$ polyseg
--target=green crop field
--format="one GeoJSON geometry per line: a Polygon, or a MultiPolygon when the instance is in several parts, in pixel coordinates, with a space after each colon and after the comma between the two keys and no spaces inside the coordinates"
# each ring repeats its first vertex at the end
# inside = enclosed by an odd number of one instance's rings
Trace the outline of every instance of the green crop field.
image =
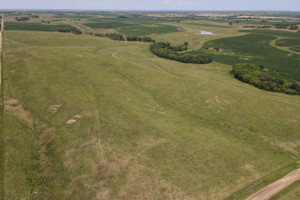
{"type": "Polygon", "coordinates": [[[5,22],[5,29],[8,30],[18,30],[35,31],[58,31],[59,29],[70,28],[74,28],[73,26],[64,24],[54,25],[43,24],[37,23],[33,23],[15,22],[5,22]]]}
{"type": "Polygon", "coordinates": [[[204,44],[203,49],[199,50],[199,52],[203,52],[209,54],[213,57],[215,61],[223,63],[232,65],[236,63],[252,63],[260,65],[263,65],[270,70],[273,75],[293,80],[300,81],[300,66],[299,62],[300,56],[298,55],[292,55],[288,52],[278,49],[274,47],[270,46],[270,42],[276,39],[276,36],[271,35],[267,34],[250,34],[242,36],[227,38],[225,38],[209,41],[204,44]],[[222,48],[224,52],[222,53],[217,53],[210,51],[204,51],[205,48],[222,48]]]}
{"type": "Polygon", "coordinates": [[[230,26],[221,25],[211,24],[204,24],[200,23],[202,24],[198,23],[186,23],[184,24],[199,26],[210,27],[225,28],[233,28],[230,26]]]}
{"type": "Polygon", "coordinates": [[[126,35],[135,36],[143,36],[155,34],[162,34],[182,31],[182,29],[176,26],[170,25],[160,24],[170,21],[169,19],[164,19],[148,17],[145,17],[141,18],[121,18],[117,19],[113,18],[101,19],[91,19],[91,23],[85,23],[84,25],[94,29],[100,28],[105,29],[114,29],[119,32],[126,35]]]}
{"type": "MultiPolygon", "coordinates": [[[[257,30],[240,31],[243,25],[235,25],[228,29],[227,23],[214,23],[185,14],[186,17],[177,17],[182,13],[174,13],[175,17],[168,13],[155,13],[71,12],[40,12],[41,18],[30,22],[15,22],[16,13],[7,13],[3,42],[2,81],[0,109],[0,128],[3,121],[3,129],[0,150],[3,154],[0,158],[0,179],[3,175],[3,185],[0,180],[0,198],[7,200],[26,199],[58,200],[115,199],[179,199],[236,200],[244,198],[299,166],[300,150],[300,96],[265,91],[237,80],[230,73],[233,64],[245,62],[265,65],[273,75],[290,80],[300,81],[299,55],[288,50],[298,50],[298,33],[285,31],[257,30]],[[204,65],[183,63],[157,57],[150,50],[151,42],[117,41],[93,35],[97,31],[139,36],[148,36],[157,41],[167,41],[174,45],[181,45],[188,41],[189,50],[183,53],[198,53],[211,55],[214,62],[204,65]],[[81,29],[82,35],[57,33],[58,28],[72,27],[81,29]],[[41,19],[67,19],[50,25],[38,23],[41,19]],[[200,35],[199,27],[217,35],[200,35]],[[201,24],[193,24],[191,20],[201,24]]],[[[294,184],[277,198],[287,199],[297,197],[299,185],[294,184]]]]}
{"type": "Polygon", "coordinates": [[[120,27],[129,26],[133,24],[129,24],[118,22],[105,22],[107,23],[103,22],[104,23],[98,22],[100,23],[89,23],[83,24],[91,28],[116,28],[120,27]]]}
{"type": "Polygon", "coordinates": [[[300,47],[291,47],[290,49],[292,50],[300,53],[300,47]]]}
{"type": "Polygon", "coordinates": [[[286,47],[287,47],[291,50],[296,52],[300,52],[300,39],[280,39],[282,40],[277,40],[276,43],[277,46],[286,47]]]}
{"type": "Polygon", "coordinates": [[[126,35],[139,36],[143,36],[155,34],[162,34],[174,32],[178,32],[183,30],[175,26],[165,25],[156,25],[154,26],[140,26],[126,27],[122,27],[119,32],[120,32],[126,35]]]}
{"type": "Polygon", "coordinates": [[[255,29],[253,30],[241,30],[241,32],[256,33],[272,35],[281,37],[298,38],[298,40],[300,36],[300,32],[294,32],[279,30],[259,30],[255,29]]]}
{"type": "Polygon", "coordinates": [[[276,45],[281,46],[287,47],[294,46],[300,46],[300,39],[280,39],[282,40],[277,40],[276,43],[276,45]]]}

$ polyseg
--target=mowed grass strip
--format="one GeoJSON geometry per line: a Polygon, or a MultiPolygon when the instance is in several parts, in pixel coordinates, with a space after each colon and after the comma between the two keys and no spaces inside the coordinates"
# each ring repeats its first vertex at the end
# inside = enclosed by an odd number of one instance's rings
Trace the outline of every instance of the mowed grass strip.
{"type": "Polygon", "coordinates": [[[18,30],[35,31],[57,31],[60,29],[67,29],[76,28],[71,25],[65,24],[59,24],[55,25],[49,24],[51,25],[46,24],[36,23],[18,22],[5,22],[5,29],[8,30],[18,30]]]}
{"type": "Polygon", "coordinates": [[[5,184],[6,199],[18,199],[36,197],[43,199],[215,199],[222,199],[255,181],[295,161],[299,156],[299,135],[300,97],[266,92],[235,80],[229,73],[230,66],[214,63],[207,65],[184,64],[156,57],[149,50],[149,44],[114,41],[104,38],[45,32],[7,31],[5,35],[4,71],[6,108],[4,115],[7,119],[4,124],[7,154],[5,184]]]}

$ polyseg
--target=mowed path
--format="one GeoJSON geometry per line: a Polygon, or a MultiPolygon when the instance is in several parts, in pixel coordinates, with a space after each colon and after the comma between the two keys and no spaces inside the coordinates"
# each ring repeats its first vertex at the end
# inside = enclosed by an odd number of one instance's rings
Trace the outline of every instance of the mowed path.
{"type": "Polygon", "coordinates": [[[270,43],[270,47],[271,46],[278,49],[288,52],[291,52],[289,53],[300,55],[300,53],[292,50],[290,49],[288,48],[290,47],[285,47],[277,46],[276,43],[278,40],[284,39],[288,39],[290,38],[282,37],[278,37],[274,40],[270,41],[269,45],[270,43]]]}
{"type": "Polygon", "coordinates": [[[267,200],[281,191],[290,185],[299,180],[300,180],[300,168],[291,172],[285,176],[269,185],[262,189],[245,199],[246,200],[267,200]]]}

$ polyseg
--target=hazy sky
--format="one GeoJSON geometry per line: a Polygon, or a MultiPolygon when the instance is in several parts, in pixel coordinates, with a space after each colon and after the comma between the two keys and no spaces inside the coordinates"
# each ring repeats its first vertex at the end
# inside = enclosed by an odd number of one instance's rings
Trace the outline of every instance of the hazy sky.
{"type": "Polygon", "coordinates": [[[0,0],[0,9],[81,9],[104,10],[279,10],[300,11],[300,0],[0,0]]]}

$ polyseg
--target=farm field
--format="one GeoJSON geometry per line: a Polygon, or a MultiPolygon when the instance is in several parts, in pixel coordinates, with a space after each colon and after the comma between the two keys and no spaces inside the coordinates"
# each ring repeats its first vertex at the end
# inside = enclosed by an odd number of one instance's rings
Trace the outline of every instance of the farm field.
{"type": "MultiPolygon", "coordinates": [[[[138,16],[142,14],[85,12],[77,13],[40,13],[42,20],[67,19],[63,21],[54,21],[47,25],[36,22],[15,22],[12,14],[8,16],[4,31],[2,68],[4,100],[3,135],[5,146],[3,167],[4,173],[4,195],[6,200],[25,199],[206,199],[210,200],[227,199],[243,199],[273,181],[299,166],[300,150],[300,96],[264,91],[237,80],[230,73],[233,64],[250,62],[265,65],[274,76],[300,82],[300,56],[279,48],[298,49],[298,32],[270,30],[253,30],[241,31],[243,24],[230,26],[226,23],[194,18],[138,16]],[[157,41],[167,41],[174,45],[180,45],[187,41],[189,45],[188,53],[207,54],[213,58],[213,62],[205,65],[183,63],[157,57],[149,49],[151,43],[141,42],[117,41],[108,38],[94,36],[98,31],[119,33],[128,36],[148,36],[157,41]],[[77,27],[84,34],[58,33],[58,27],[77,27]],[[201,35],[199,30],[211,31],[217,35],[201,35]],[[278,48],[270,45],[273,40],[278,48]],[[215,52],[214,48],[223,48],[215,52]]],[[[288,199],[299,196],[299,185],[295,184],[277,199],[288,199]]]]}
{"type": "MultiPolygon", "coordinates": [[[[300,77],[299,64],[300,55],[285,51],[271,46],[270,43],[271,41],[276,40],[276,33],[272,35],[273,32],[267,32],[270,34],[253,34],[251,31],[251,34],[236,37],[226,38],[219,39],[206,42],[200,52],[208,53],[210,55],[215,59],[215,61],[231,65],[235,63],[247,63],[251,62],[259,65],[261,64],[267,67],[275,76],[282,77],[293,80],[300,81],[300,77]],[[215,48],[222,49],[223,52],[219,53],[215,53],[215,51],[204,51],[210,48],[215,48]]],[[[289,46],[289,43],[281,43],[284,41],[280,40],[276,42],[276,45],[283,46],[289,46]]],[[[293,45],[297,45],[297,39],[288,39],[293,45]]],[[[294,33],[296,34],[291,34],[291,37],[297,37],[298,34],[294,33]]]]}

